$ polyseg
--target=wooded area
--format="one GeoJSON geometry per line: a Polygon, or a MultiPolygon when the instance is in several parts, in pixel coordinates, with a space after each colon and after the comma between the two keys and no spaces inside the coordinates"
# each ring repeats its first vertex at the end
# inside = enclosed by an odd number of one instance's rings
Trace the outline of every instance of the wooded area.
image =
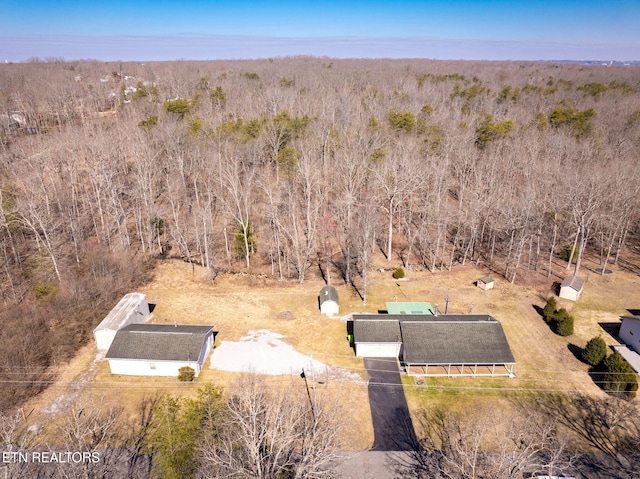
{"type": "MultiPolygon", "coordinates": [[[[173,256],[204,265],[214,278],[217,271],[251,271],[302,282],[308,274],[332,275],[354,285],[366,301],[366,271],[376,247],[395,266],[437,270],[473,261],[517,283],[535,275],[551,276],[553,259],[576,257],[578,271],[583,251],[601,257],[602,267],[620,261],[627,245],[636,238],[640,211],[636,174],[640,148],[640,76],[637,68],[525,62],[466,62],[411,60],[337,60],[303,57],[248,61],[140,63],[42,62],[0,65],[0,242],[2,246],[0,335],[2,379],[36,381],[44,367],[69,357],[108,310],[113,300],[144,280],[153,257],[173,256]]],[[[16,397],[0,397],[0,410],[33,393],[22,384],[15,384],[16,397]]]]}

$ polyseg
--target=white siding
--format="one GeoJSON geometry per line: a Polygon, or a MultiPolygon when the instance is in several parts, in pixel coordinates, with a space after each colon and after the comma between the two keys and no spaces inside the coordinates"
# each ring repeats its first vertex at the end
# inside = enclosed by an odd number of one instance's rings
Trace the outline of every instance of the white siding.
{"type": "Polygon", "coordinates": [[[200,374],[201,367],[196,361],[159,361],[145,360],[123,359],[109,359],[109,363],[111,374],[146,376],[163,376],[178,377],[180,367],[188,366],[194,369],[196,377],[200,374]]]}
{"type": "Polygon", "coordinates": [[[126,359],[109,359],[109,363],[111,374],[146,376],[163,376],[178,377],[180,367],[188,366],[194,369],[196,378],[198,376],[206,359],[212,348],[214,341],[214,336],[213,332],[209,332],[206,337],[203,344],[197,361],[180,361],[158,360],[126,359]]]}
{"type": "Polygon", "coordinates": [[[322,303],[321,308],[321,313],[327,315],[335,315],[339,313],[339,305],[335,301],[329,300],[322,303]]]}
{"type": "Polygon", "coordinates": [[[633,350],[640,353],[640,319],[632,318],[623,318],[622,324],[620,330],[619,336],[622,341],[626,344],[633,350]]]}
{"type": "Polygon", "coordinates": [[[399,357],[401,343],[356,343],[356,357],[374,357],[395,358],[399,357]]]}
{"type": "Polygon", "coordinates": [[[107,351],[111,345],[117,331],[126,326],[133,323],[141,323],[145,321],[150,313],[146,295],[139,293],[129,293],[123,297],[120,301],[94,330],[94,336],[98,351],[107,351]]]}
{"type": "Polygon", "coordinates": [[[572,288],[573,287],[564,286],[566,287],[561,287],[559,297],[562,298],[577,301],[579,297],[579,292],[572,288]]]}
{"type": "Polygon", "coordinates": [[[94,332],[94,336],[96,343],[98,351],[107,351],[109,348],[118,330],[106,329],[95,329],[94,332]]]}

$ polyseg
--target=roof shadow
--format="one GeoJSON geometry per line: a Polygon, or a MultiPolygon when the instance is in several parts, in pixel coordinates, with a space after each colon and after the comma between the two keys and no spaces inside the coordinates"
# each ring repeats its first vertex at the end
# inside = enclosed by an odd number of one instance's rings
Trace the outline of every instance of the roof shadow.
{"type": "Polygon", "coordinates": [[[620,322],[598,322],[599,326],[608,334],[614,338],[619,341],[619,335],[621,324],[620,322]]]}

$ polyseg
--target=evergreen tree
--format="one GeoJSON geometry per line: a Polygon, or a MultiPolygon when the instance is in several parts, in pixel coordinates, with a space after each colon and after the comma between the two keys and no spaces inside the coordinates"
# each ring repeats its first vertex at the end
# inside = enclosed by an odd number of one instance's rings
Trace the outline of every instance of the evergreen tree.
{"type": "Polygon", "coordinates": [[[631,367],[624,359],[621,354],[616,351],[604,360],[606,371],[603,380],[603,386],[606,392],[615,395],[628,395],[635,398],[635,393],[638,389],[638,385],[635,372],[631,367]]]}
{"type": "Polygon", "coordinates": [[[600,336],[590,339],[582,351],[582,360],[588,364],[595,367],[599,365],[605,359],[607,351],[607,346],[605,342],[600,336]]]}
{"type": "Polygon", "coordinates": [[[547,299],[547,303],[543,309],[542,315],[545,322],[549,323],[554,322],[557,305],[555,297],[552,296],[547,299]]]}
{"type": "Polygon", "coordinates": [[[555,331],[558,335],[563,336],[568,336],[573,335],[574,329],[574,319],[568,312],[565,308],[561,308],[554,316],[554,321],[555,331]]]}

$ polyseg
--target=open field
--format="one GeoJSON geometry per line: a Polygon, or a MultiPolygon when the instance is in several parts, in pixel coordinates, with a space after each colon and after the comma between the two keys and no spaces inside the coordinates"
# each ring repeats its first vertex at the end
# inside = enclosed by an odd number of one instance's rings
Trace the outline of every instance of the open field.
{"type": "MultiPolygon", "coordinates": [[[[430,404],[443,403],[452,408],[463,409],[469,405],[483,403],[491,407],[508,407],[511,391],[581,391],[592,394],[603,394],[588,376],[588,366],[579,361],[575,354],[591,337],[601,335],[609,345],[618,343],[612,335],[621,315],[640,305],[640,277],[612,266],[613,274],[601,276],[592,272],[597,266],[587,261],[581,274],[587,281],[579,303],[559,301],[559,306],[567,307],[575,316],[575,334],[567,338],[556,336],[543,321],[536,309],[542,307],[556,277],[527,286],[513,285],[496,276],[496,285],[493,290],[483,291],[475,286],[474,281],[488,272],[472,265],[458,266],[451,271],[415,272],[405,281],[394,281],[390,271],[371,270],[369,277],[370,284],[366,306],[341,280],[334,283],[340,295],[342,318],[328,319],[318,312],[317,294],[324,283],[314,277],[302,284],[272,280],[260,275],[219,274],[213,283],[207,278],[204,269],[176,260],[159,263],[153,280],[139,291],[147,294],[149,303],[155,305],[152,321],[160,323],[213,324],[218,332],[216,346],[222,341],[237,341],[251,330],[266,329],[278,333],[299,352],[332,367],[345,369],[361,378],[318,378],[317,386],[343,397],[351,412],[351,420],[345,441],[353,451],[370,448],[373,438],[363,361],[356,358],[346,339],[346,316],[351,313],[384,311],[386,301],[429,301],[444,312],[445,298],[449,298],[449,313],[487,313],[501,321],[517,362],[515,379],[429,378],[418,386],[409,378],[403,378],[411,411],[430,404]]],[[[36,413],[51,417],[64,410],[75,397],[96,397],[105,402],[124,405],[132,415],[140,399],[157,393],[194,394],[199,384],[209,381],[226,386],[237,378],[239,374],[210,369],[208,361],[195,384],[183,384],[172,378],[144,378],[110,376],[106,361],[95,360],[95,344],[89,344],[69,365],[59,366],[58,382],[27,406],[36,413]]],[[[276,387],[296,379],[289,376],[267,377],[268,384],[276,387]]]]}

